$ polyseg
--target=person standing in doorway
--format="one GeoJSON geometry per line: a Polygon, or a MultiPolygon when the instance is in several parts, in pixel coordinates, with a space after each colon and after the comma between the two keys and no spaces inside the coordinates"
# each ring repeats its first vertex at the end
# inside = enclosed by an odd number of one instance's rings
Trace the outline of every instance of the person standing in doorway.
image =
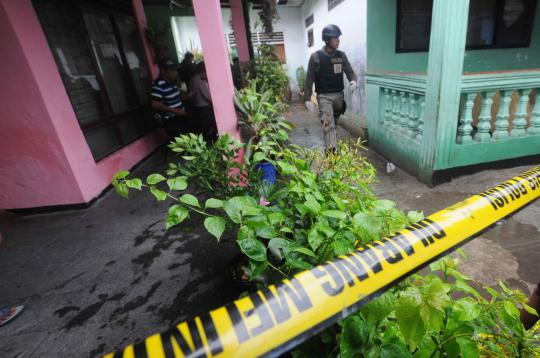
{"type": "Polygon", "coordinates": [[[356,89],[357,83],[357,76],[354,72],[347,57],[344,52],[338,50],[342,33],[338,26],[332,24],[324,27],[322,33],[322,39],[325,44],[322,49],[317,51],[312,54],[309,60],[305,83],[305,105],[308,110],[312,111],[311,97],[314,83],[319,109],[319,117],[323,127],[325,147],[328,152],[335,152],[337,145],[337,140],[336,127],[339,116],[345,112],[344,91],[344,82],[343,75],[345,74],[349,81],[349,85],[352,93],[356,89]]]}
{"type": "Polygon", "coordinates": [[[197,132],[203,135],[204,139],[208,142],[213,142],[217,136],[217,130],[210,91],[204,62],[200,62],[195,66],[194,74],[191,78],[189,86],[190,90],[190,97],[193,105],[194,125],[197,132]]]}

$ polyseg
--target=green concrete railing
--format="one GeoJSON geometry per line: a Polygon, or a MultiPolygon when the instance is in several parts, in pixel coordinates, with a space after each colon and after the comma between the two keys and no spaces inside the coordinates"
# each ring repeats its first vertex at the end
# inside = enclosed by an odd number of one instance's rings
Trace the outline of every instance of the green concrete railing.
{"type": "Polygon", "coordinates": [[[518,71],[491,74],[465,75],[462,80],[462,97],[458,128],[455,143],[452,149],[450,159],[448,163],[449,167],[453,167],[540,154],[540,71],[518,71]]]}
{"type": "Polygon", "coordinates": [[[389,130],[400,134],[406,137],[421,142],[423,135],[423,127],[425,104],[425,95],[407,91],[401,91],[385,87],[380,88],[382,98],[383,114],[379,119],[379,124],[389,130]]]}
{"type": "Polygon", "coordinates": [[[530,70],[463,75],[461,81],[461,99],[457,117],[429,119],[425,114],[427,79],[425,75],[419,74],[384,73],[371,73],[367,75],[366,87],[367,99],[367,114],[370,146],[401,167],[418,176],[422,169],[419,164],[423,151],[428,150],[427,146],[435,145],[435,152],[448,153],[436,157],[429,170],[433,171],[540,154],[540,71],[530,70]],[[449,132],[437,134],[446,138],[426,138],[424,131],[424,123],[435,120],[440,121],[454,121],[449,132]]]}

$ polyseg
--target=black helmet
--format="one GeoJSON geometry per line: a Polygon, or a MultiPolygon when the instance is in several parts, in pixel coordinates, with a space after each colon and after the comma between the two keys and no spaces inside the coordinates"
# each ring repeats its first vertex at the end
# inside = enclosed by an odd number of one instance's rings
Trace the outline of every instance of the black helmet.
{"type": "Polygon", "coordinates": [[[342,35],[342,33],[340,29],[337,25],[331,24],[324,27],[322,33],[322,40],[326,42],[327,41],[331,38],[334,37],[338,37],[342,35]]]}

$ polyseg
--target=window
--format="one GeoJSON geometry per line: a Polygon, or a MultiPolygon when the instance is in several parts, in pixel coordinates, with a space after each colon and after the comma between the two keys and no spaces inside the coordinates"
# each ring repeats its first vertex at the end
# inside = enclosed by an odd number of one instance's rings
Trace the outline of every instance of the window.
{"type": "Polygon", "coordinates": [[[398,0],[397,21],[397,29],[396,52],[419,51],[426,51],[429,47],[429,41],[431,24],[432,6],[433,0],[398,0]]]}
{"type": "Polygon", "coordinates": [[[307,33],[307,44],[308,48],[313,47],[314,45],[314,38],[313,29],[309,29],[307,33]]]}
{"type": "Polygon", "coordinates": [[[312,14],[308,16],[305,20],[305,27],[307,28],[314,23],[314,15],[312,14]]]}
{"type": "Polygon", "coordinates": [[[99,160],[153,129],[155,125],[148,115],[148,92],[151,79],[134,17],[130,13],[130,6],[124,6],[125,1],[114,1],[110,6],[103,2],[92,1],[34,0],[34,7],[44,31],[75,113],[95,160],[99,160]]]}
{"type": "Polygon", "coordinates": [[[334,8],[344,1],[345,0],[328,0],[328,11],[332,10],[334,8]]]}
{"type": "MultiPolygon", "coordinates": [[[[537,0],[470,0],[467,34],[467,49],[482,49],[528,47],[530,42],[537,0]]],[[[429,41],[431,24],[432,0],[398,0],[396,44],[396,52],[428,51],[429,41]]]]}

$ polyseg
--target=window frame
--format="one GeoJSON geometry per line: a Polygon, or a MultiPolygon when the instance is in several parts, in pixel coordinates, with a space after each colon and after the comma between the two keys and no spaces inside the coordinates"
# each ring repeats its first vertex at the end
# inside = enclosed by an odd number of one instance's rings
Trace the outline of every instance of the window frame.
{"type": "MultiPolygon", "coordinates": [[[[61,1],[69,6],[77,20],[81,25],[81,29],[83,34],[85,45],[89,51],[91,64],[100,87],[100,96],[102,97],[105,109],[105,115],[90,123],[83,124],[77,119],[79,125],[84,135],[107,126],[112,126],[117,140],[121,146],[111,146],[111,148],[96,156],[92,153],[94,160],[97,163],[115,152],[141,138],[153,129],[157,127],[157,123],[149,125],[148,129],[138,136],[131,139],[126,139],[122,133],[120,122],[126,119],[127,116],[134,115],[138,112],[144,113],[149,112],[149,100],[145,103],[141,103],[137,90],[137,86],[130,72],[129,66],[124,48],[124,44],[117,21],[117,17],[126,16],[130,16],[136,21],[136,17],[134,13],[121,6],[116,6],[112,3],[103,1],[88,1],[79,0],[75,1],[61,1]],[[85,23],[83,14],[84,10],[92,12],[102,12],[110,22],[113,30],[113,32],[123,64],[122,66],[128,78],[126,83],[131,93],[129,95],[135,96],[139,104],[131,108],[115,113],[114,113],[109,92],[105,84],[102,73],[99,69],[98,60],[92,48],[89,33],[85,23]]],[[[151,75],[149,63],[147,58],[143,53],[141,61],[141,65],[146,67],[147,73],[151,75]]],[[[52,52],[52,47],[47,36],[47,32],[40,20],[40,25],[49,45],[50,52],[52,52]]],[[[73,108],[71,97],[66,87],[66,92],[73,108]]],[[[87,144],[91,152],[90,145],[87,140],[87,144]]],[[[147,86],[150,91],[150,81],[147,86]]],[[[33,10],[37,13],[35,6],[33,10]]],[[[153,79],[148,78],[149,81],[153,79]]]]}
{"type": "MultiPolygon", "coordinates": [[[[488,45],[466,45],[466,50],[483,50],[502,49],[525,48],[530,48],[535,20],[540,20],[540,19],[535,19],[536,9],[538,5],[538,0],[533,0],[531,12],[532,20],[529,33],[526,39],[522,43],[511,45],[504,45],[495,43],[498,29],[504,8],[504,0],[496,0],[495,22],[494,35],[494,44],[488,45]]],[[[395,53],[404,53],[425,52],[429,52],[429,43],[427,48],[420,48],[404,49],[400,47],[401,23],[401,5],[404,0],[397,0],[396,3],[397,7],[396,16],[395,50],[395,53]]],[[[429,21],[430,23],[430,35],[431,33],[431,28],[432,14],[429,21]]]]}
{"type": "Polygon", "coordinates": [[[310,48],[314,47],[315,42],[314,39],[314,34],[313,27],[312,27],[307,30],[307,47],[310,48]]]}

